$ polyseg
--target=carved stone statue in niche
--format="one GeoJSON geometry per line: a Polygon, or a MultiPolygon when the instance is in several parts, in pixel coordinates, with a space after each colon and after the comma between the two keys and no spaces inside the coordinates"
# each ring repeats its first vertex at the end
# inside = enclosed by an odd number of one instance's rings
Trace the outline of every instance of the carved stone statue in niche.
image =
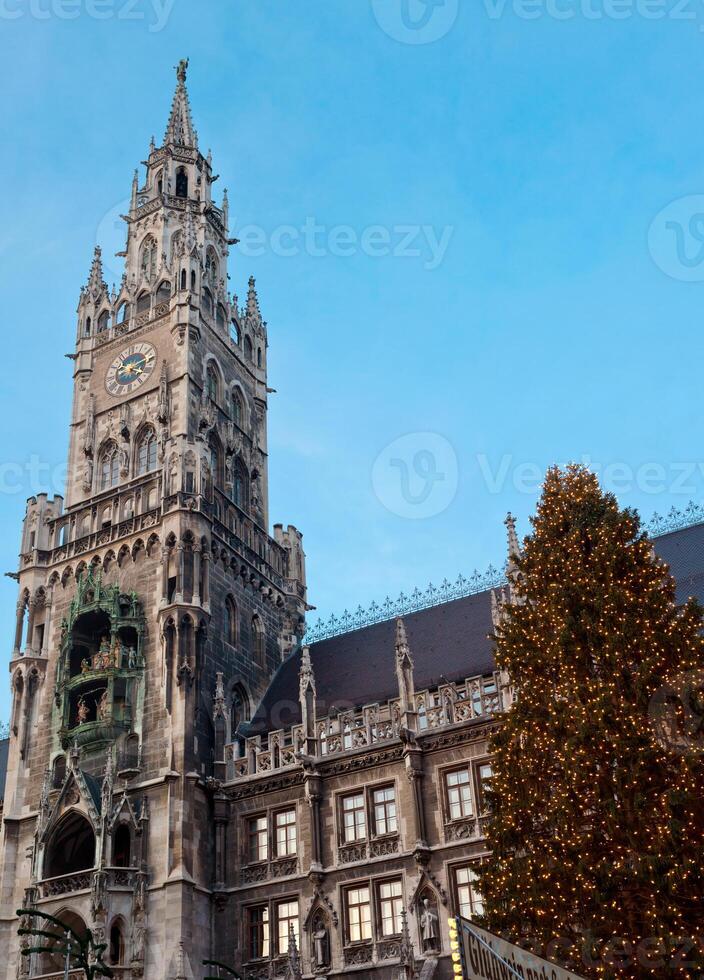
{"type": "Polygon", "coordinates": [[[420,910],[420,922],[423,951],[434,951],[439,949],[439,930],[438,928],[439,920],[435,907],[431,903],[429,897],[423,897],[420,910]]]}
{"type": "Polygon", "coordinates": [[[327,967],[330,961],[330,949],[329,934],[325,917],[321,914],[317,914],[313,920],[311,933],[313,949],[313,964],[315,969],[319,969],[327,967]]]}

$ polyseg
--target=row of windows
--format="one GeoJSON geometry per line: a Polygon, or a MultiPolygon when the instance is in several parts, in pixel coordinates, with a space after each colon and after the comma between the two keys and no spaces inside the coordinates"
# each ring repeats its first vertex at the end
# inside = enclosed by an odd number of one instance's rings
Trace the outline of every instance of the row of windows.
{"type": "MultiPolygon", "coordinates": [[[[341,796],[339,802],[340,842],[345,845],[398,833],[398,812],[395,786],[371,787],[341,796]]],[[[269,817],[263,814],[249,819],[248,844],[248,857],[250,862],[266,861],[271,856],[278,858],[296,854],[296,812],[294,808],[276,812],[269,817]]],[[[491,777],[491,763],[481,763],[476,768],[476,784],[470,765],[451,770],[444,773],[446,818],[451,821],[469,818],[485,812],[484,792],[491,777]]]]}
{"type": "MultiPolygon", "coordinates": [[[[100,458],[99,471],[99,487],[100,491],[115,488],[119,484],[120,470],[120,455],[117,443],[111,442],[104,449],[100,458]]],[[[157,438],[153,429],[148,428],[142,436],[137,446],[136,459],[136,475],[141,476],[153,471],[157,468],[157,438]]]]}
{"type": "MultiPolygon", "coordinates": [[[[403,886],[401,878],[387,878],[379,880],[362,880],[346,886],[342,894],[344,917],[344,943],[350,945],[399,937],[402,932],[402,913],[404,906],[403,886]]],[[[249,961],[284,955],[288,950],[290,930],[295,936],[300,950],[299,902],[297,898],[287,898],[279,901],[251,906],[246,911],[246,950],[249,961]]],[[[483,904],[477,885],[477,872],[471,864],[457,866],[451,869],[453,902],[456,913],[470,919],[483,914],[483,904]]]]}

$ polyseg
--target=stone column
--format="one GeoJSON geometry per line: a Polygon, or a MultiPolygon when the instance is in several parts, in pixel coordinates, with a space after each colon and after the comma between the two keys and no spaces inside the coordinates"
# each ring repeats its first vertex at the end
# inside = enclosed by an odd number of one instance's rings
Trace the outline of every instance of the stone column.
{"type": "Polygon", "coordinates": [[[42,648],[40,652],[43,657],[48,657],[49,651],[49,635],[51,623],[51,619],[53,596],[53,588],[48,588],[45,598],[45,611],[44,628],[42,648]]]}
{"type": "Polygon", "coordinates": [[[202,569],[202,605],[205,607],[209,607],[210,599],[210,586],[209,581],[210,573],[209,568],[211,557],[209,550],[202,553],[202,560],[203,564],[202,569]]]}
{"type": "Polygon", "coordinates": [[[215,847],[215,889],[224,888],[226,884],[227,869],[226,864],[227,849],[226,844],[226,835],[228,819],[228,809],[227,800],[224,794],[219,793],[214,796],[215,847]]]}
{"type": "Polygon", "coordinates": [[[30,653],[33,652],[33,640],[34,624],[36,609],[36,598],[32,596],[29,600],[28,607],[29,611],[28,615],[27,634],[26,651],[30,653]]]}
{"type": "Polygon", "coordinates": [[[195,546],[193,550],[193,586],[192,603],[195,605],[201,605],[201,581],[201,559],[202,555],[200,546],[195,546]]]}
{"type": "Polygon", "coordinates": [[[162,564],[162,590],[161,605],[168,605],[169,563],[171,551],[171,547],[164,545],[162,548],[162,554],[161,558],[162,564]]]}
{"type": "Polygon", "coordinates": [[[307,774],[305,788],[306,798],[309,805],[311,840],[311,865],[310,870],[316,872],[322,872],[322,861],[320,807],[322,796],[322,778],[316,774],[307,774]]]}
{"type": "Polygon", "coordinates": [[[423,759],[421,751],[417,749],[407,749],[405,753],[406,774],[410,784],[413,798],[413,812],[416,841],[415,849],[417,857],[428,850],[426,839],[426,825],[423,798],[422,783],[424,774],[423,769],[423,759]]]}
{"type": "Polygon", "coordinates": [[[183,543],[179,542],[177,546],[177,571],[176,594],[175,598],[177,602],[183,602],[184,587],[185,556],[183,543]]]}
{"type": "Polygon", "coordinates": [[[16,608],[17,612],[16,619],[16,628],[14,646],[14,654],[20,655],[21,647],[25,613],[26,605],[24,600],[20,600],[17,604],[16,608]]]}

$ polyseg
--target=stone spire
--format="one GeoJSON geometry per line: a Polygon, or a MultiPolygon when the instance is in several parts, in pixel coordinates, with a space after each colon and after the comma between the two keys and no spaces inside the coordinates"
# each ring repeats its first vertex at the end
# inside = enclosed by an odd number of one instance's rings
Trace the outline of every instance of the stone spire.
{"type": "Polygon", "coordinates": [[[87,284],[87,291],[92,298],[96,298],[103,293],[107,291],[107,285],[104,280],[103,276],[102,257],[101,247],[96,245],[87,284]]]}
{"type": "Polygon", "coordinates": [[[188,59],[182,59],[176,68],[177,84],[172,103],[171,110],[164,138],[164,145],[171,144],[177,146],[181,146],[197,148],[198,144],[196,131],[192,123],[191,113],[188,95],[185,83],[188,65],[188,59]]]}
{"type": "Polygon", "coordinates": [[[246,309],[247,318],[255,320],[260,320],[261,316],[257,292],[256,289],[256,282],[254,277],[250,276],[248,284],[248,289],[246,309]]]}
{"type": "Polygon", "coordinates": [[[403,618],[397,618],[396,623],[395,658],[397,679],[398,683],[402,724],[406,728],[413,730],[414,726],[415,708],[414,665],[411,655],[405,625],[403,618]]]}
{"type": "Polygon", "coordinates": [[[302,968],[293,925],[289,922],[289,933],[288,962],[285,976],[286,980],[299,980],[302,976],[302,968]]]}
{"type": "Polygon", "coordinates": [[[508,549],[507,574],[509,578],[517,573],[516,558],[520,556],[520,548],[518,538],[516,531],[516,520],[509,511],[504,523],[507,529],[508,549]]]}
{"type": "Polygon", "coordinates": [[[316,689],[315,676],[308,646],[304,646],[302,651],[301,664],[299,672],[299,694],[305,751],[309,755],[316,755],[316,730],[317,726],[316,707],[316,689]]]}

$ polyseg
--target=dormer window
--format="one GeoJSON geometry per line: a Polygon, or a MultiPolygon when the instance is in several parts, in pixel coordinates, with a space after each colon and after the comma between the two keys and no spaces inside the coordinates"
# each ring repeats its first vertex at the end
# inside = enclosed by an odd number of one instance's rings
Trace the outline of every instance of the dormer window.
{"type": "Polygon", "coordinates": [[[182,166],[178,168],[176,175],[176,196],[180,198],[188,198],[188,176],[185,167],[182,166]]]}

